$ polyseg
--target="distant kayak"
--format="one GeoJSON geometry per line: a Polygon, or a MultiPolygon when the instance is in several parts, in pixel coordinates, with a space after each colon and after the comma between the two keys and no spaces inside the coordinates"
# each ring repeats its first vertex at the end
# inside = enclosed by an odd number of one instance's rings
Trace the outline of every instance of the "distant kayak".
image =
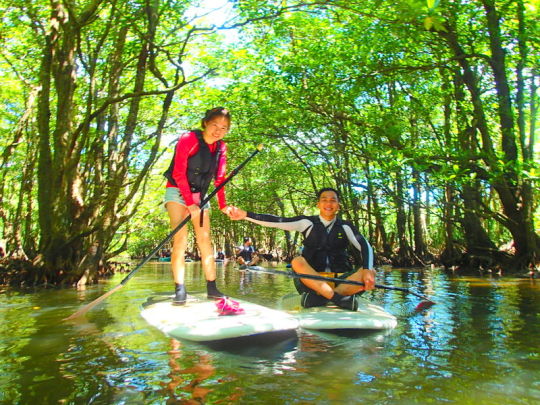
{"type": "Polygon", "coordinates": [[[236,300],[245,313],[237,315],[219,315],[215,301],[190,296],[187,303],[182,306],[175,306],[170,299],[159,302],[148,301],[143,307],[141,315],[148,323],[170,336],[179,339],[203,342],[210,342],[220,340],[266,334],[276,332],[289,331],[293,332],[298,326],[297,318],[283,311],[276,310],[260,305],[241,300],[236,300]]]}
{"type": "Polygon", "coordinates": [[[260,266],[254,266],[240,265],[239,268],[239,270],[244,270],[261,271],[266,269],[260,266]]]}
{"type": "Polygon", "coordinates": [[[296,293],[291,293],[281,298],[278,307],[279,308],[297,317],[300,327],[305,329],[320,330],[336,330],[340,329],[355,330],[376,330],[391,329],[397,326],[397,319],[381,307],[372,303],[365,299],[358,297],[359,307],[357,311],[344,310],[333,305],[309,308],[302,308],[300,303],[301,295],[296,293]]]}

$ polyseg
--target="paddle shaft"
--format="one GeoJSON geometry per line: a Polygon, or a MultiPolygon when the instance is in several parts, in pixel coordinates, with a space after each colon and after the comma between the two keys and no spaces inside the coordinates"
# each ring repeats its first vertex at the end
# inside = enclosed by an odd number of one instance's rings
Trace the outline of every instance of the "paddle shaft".
{"type": "MultiPolygon", "coordinates": [[[[116,287],[85,306],[64,320],[70,320],[76,318],[85,313],[118,290],[126,284],[144,264],[145,264],[158,252],[162,249],[165,244],[169,242],[178,231],[189,222],[191,216],[190,214],[182,221],[134,268],[116,287]]],[[[210,201],[212,197],[216,195],[232,178],[236,176],[241,169],[255,156],[262,150],[262,145],[259,145],[256,150],[252,152],[250,156],[234,169],[231,172],[227,178],[221,183],[205,198],[200,202],[200,207],[204,207],[204,205],[210,201]]]]}
{"type": "MultiPolygon", "coordinates": [[[[337,282],[342,283],[362,286],[366,285],[362,282],[338,278],[320,276],[308,274],[301,274],[293,272],[288,271],[284,271],[262,268],[256,269],[252,269],[248,267],[248,270],[254,271],[258,271],[266,273],[274,274],[283,275],[295,278],[337,282]]],[[[422,295],[410,290],[406,288],[398,287],[387,286],[385,285],[375,284],[375,287],[380,289],[393,290],[405,292],[409,293],[425,300],[431,301],[426,297],[422,295]]]]}

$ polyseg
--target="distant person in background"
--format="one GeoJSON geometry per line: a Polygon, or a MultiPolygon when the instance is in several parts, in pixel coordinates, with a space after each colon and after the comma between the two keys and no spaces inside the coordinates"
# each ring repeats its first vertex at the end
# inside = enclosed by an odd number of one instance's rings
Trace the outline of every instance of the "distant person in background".
{"type": "Polygon", "coordinates": [[[323,188],[317,192],[317,205],[320,215],[310,216],[303,215],[290,218],[277,217],[272,215],[247,212],[236,207],[232,207],[229,215],[231,219],[236,220],[246,219],[254,223],[264,226],[277,228],[285,230],[302,232],[304,236],[303,247],[301,255],[294,258],[291,263],[294,271],[299,274],[325,276],[363,282],[365,286],[338,283],[332,285],[324,281],[309,279],[294,279],[296,288],[302,295],[301,300],[302,306],[306,308],[326,305],[330,301],[344,309],[354,310],[358,309],[358,302],[353,296],[361,291],[373,289],[375,284],[375,272],[373,266],[373,250],[369,243],[350,222],[342,220],[336,216],[340,208],[338,191],[332,188],[323,188]],[[347,249],[350,246],[362,253],[362,262],[360,268],[354,269],[349,261],[347,249]]]}
{"type": "Polygon", "coordinates": [[[251,237],[244,237],[244,241],[242,247],[238,248],[236,253],[237,259],[237,263],[241,266],[255,266],[260,260],[256,250],[253,245],[251,237]]]}
{"type": "Polygon", "coordinates": [[[225,260],[225,254],[222,249],[219,249],[216,255],[216,259],[221,260],[225,260]]]}
{"type": "MultiPolygon", "coordinates": [[[[207,282],[207,298],[219,298],[225,296],[218,289],[216,285],[216,270],[210,233],[209,204],[202,207],[200,205],[204,198],[213,179],[216,187],[224,181],[226,173],[226,144],[222,140],[229,130],[231,122],[230,112],[221,106],[207,111],[201,122],[201,130],[192,130],[181,135],[176,146],[174,156],[168,169],[164,174],[168,181],[166,185],[164,204],[169,216],[172,230],[190,214],[207,282]]],[[[185,253],[187,242],[187,227],[184,227],[174,235],[171,264],[175,288],[174,304],[179,305],[185,304],[187,294],[184,284],[185,262],[185,253]]],[[[228,215],[231,208],[226,205],[225,191],[223,187],[217,194],[219,209],[228,215]]]]}

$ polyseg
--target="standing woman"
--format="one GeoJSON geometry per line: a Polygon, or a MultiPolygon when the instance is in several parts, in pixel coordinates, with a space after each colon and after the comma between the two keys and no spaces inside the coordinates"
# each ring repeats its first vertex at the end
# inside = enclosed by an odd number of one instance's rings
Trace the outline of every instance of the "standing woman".
{"type": "MultiPolygon", "coordinates": [[[[166,187],[164,203],[170,219],[170,225],[173,229],[190,214],[196,237],[196,241],[200,251],[202,265],[207,283],[207,298],[218,298],[224,296],[218,289],[216,285],[216,270],[210,233],[209,206],[208,202],[203,208],[199,205],[204,199],[213,178],[216,187],[224,181],[226,172],[226,144],[222,140],[229,130],[231,121],[230,113],[224,108],[218,107],[207,111],[201,122],[202,130],[194,130],[181,135],[176,146],[174,155],[168,170],[164,174],[168,181],[166,187]]],[[[184,284],[185,262],[185,252],[187,244],[187,227],[183,227],[174,235],[171,263],[175,289],[174,305],[185,305],[187,293],[184,284]]],[[[225,192],[223,187],[217,193],[219,209],[227,215],[230,210],[226,203],[225,192]]]]}

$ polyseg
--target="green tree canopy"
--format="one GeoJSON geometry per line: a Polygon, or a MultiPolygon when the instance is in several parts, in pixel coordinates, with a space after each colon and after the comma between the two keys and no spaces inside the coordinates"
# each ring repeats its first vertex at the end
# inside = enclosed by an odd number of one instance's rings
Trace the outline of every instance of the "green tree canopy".
{"type": "MultiPolygon", "coordinates": [[[[267,144],[265,152],[239,175],[228,189],[228,201],[244,208],[287,216],[310,211],[316,188],[333,185],[343,194],[342,215],[355,222],[385,259],[397,265],[423,265],[436,259],[446,265],[495,266],[511,270],[527,268],[538,260],[538,155],[535,138],[538,106],[538,11],[533,2],[482,0],[473,3],[406,0],[391,3],[378,1],[224,1],[216,11],[191,1],[51,1],[2,2],[6,12],[0,26],[2,44],[1,141],[0,223],[9,255],[29,257],[35,265],[35,281],[86,282],[107,259],[129,248],[130,240],[142,249],[141,235],[131,238],[133,231],[147,226],[166,227],[163,212],[157,209],[163,184],[159,169],[167,165],[175,139],[181,132],[197,125],[204,109],[225,104],[233,113],[233,130],[228,136],[230,168],[238,164],[257,143],[267,144]],[[499,248],[511,240],[511,248],[499,248]]],[[[229,247],[246,232],[257,236],[262,245],[290,257],[296,249],[293,236],[243,223],[231,223],[215,209],[212,215],[216,244],[229,247]]]]}

